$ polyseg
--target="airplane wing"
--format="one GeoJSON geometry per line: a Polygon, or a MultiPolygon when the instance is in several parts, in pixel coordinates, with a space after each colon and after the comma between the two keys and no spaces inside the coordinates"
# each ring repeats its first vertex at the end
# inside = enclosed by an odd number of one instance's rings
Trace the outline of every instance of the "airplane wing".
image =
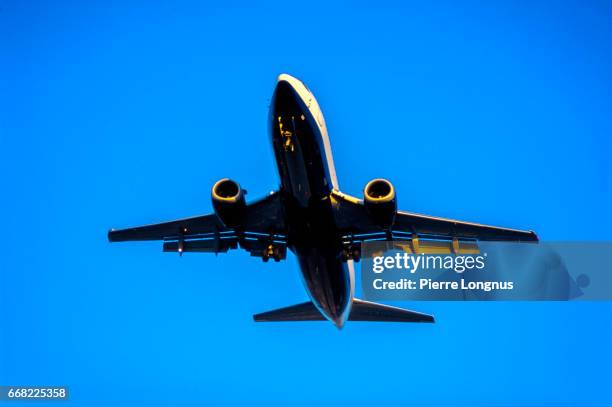
{"type": "Polygon", "coordinates": [[[208,252],[215,253],[226,252],[239,246],[249,252],[254,256],[261,257],[265,260],[272,258],[279,260],[286,257],[286,226],[279,193],[275,192],[266,197],[247,205],[247,209],[244,226],[239,230],[227,228],[214,213],[166,222],[117,230],[111,229],[108,233],[109,242],[159,240],[164,241],[163,250],[180,253],[187,252],[208,252]]]}
{"type": "Polygon", "coordinates": [[[455,239],[489,241],[529,242],[538,242],[538,237],[534,232],[486,225],[475,223],[424,215],[402,211],[398,211],[393,225],[390,231],[383,230],[372,221],[368,215],[362,201],[356,198],[334,190],[332,197],[337,209],[338,223],[346,236],[354,241],[379,240],[389,239],[389,231],[393,240],[408,240],[418,237],[433,239],[450,240],[455,239]]]}
{"type": "Polygon", "coordinates": [[[469,222],[430,216],[406,212],[398,211],[395,221],[394,228],[403,231],[413,231],[413,233],[445,237],[469,238],[484,241],[537,241],[539,237],[532,231],[527,231],[501,227],[492,226],[469,222]]]}

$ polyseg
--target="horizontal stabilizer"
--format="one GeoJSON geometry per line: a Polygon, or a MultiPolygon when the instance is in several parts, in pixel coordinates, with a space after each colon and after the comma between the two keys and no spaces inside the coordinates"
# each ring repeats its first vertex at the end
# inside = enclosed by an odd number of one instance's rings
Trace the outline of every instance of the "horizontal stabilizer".
{"type": "Polygon", "coordinates": [[[312,302],[307,302],[254,315],[253,317],[255,322],[272,322],[295,321],[323,321],[325,319],[312,302]]]}
{"type": "Polygon", "coordinates": [[[434,316],[400,308],[371,302],[361,300],[354,298],[352,306],[349,321],[367,321],[390,322],[434,322],[434,316]]]}
{"type": "MultiPolygon", "coordinates": [[[[390,322],[434,322],[434,316],[400,308],[366,301],[361,300],[354,298],[352,305],[348,321],[367,321],[390,322]]],[[[326,319],[323,316],[311,301],[262,313],[252,316],[256,322],[275,322],[298,321],[322,321],[326,319]]]]}

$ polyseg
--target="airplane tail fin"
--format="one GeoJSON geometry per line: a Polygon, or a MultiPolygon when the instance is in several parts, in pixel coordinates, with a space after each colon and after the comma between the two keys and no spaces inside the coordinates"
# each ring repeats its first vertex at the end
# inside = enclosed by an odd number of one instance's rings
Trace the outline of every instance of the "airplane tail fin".
{"type": "MultiPolygon", "coordinates": [[[[348,321],[354,321],[401,322],[434,322],[434,316],[391,306],[361,300],[354,298],[348,321]]],[[[254,322],[273,322],[296,321],[321,321],[326,320],[312,302],[307,302],[253,315],[254,322]]]]}

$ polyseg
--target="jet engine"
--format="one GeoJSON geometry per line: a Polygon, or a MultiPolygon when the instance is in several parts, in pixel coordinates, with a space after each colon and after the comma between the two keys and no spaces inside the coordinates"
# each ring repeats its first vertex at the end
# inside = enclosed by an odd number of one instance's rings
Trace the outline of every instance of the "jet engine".
{"type": "Polygon", "coordinates": [[[213,207],[218,217],[225,226],[231,228],[239,228],[243,223],[246,210],[245,192],[238,183],[228,178],[224,178],[216,182],[213,186],[211,191],[213,207]]]}
{"type": "Polygon", "coordinates": [[[364,204],[367,212],[371,219],[379,226],[385,229],[389,229],[393,225],[397,210],[397,206],[395,190],[391,182],[383,178],[372,180],[365,185],[364,192],[364,204]]]}

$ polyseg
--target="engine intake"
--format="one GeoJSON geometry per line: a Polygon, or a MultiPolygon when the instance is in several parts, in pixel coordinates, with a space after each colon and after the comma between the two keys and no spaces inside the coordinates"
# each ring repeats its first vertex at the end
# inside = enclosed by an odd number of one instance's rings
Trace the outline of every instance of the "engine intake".
{"type": "Polygon", "coordinates": [[[239,228],[243,223],[246,210],[245,192],[238,183],[228,178],[224,178],[216,182],[213,186],[211,191],[213,207],[218,217],[225,226],[231,228],[239,228]]]}
{"type": "Polygon", "coordinates": [[[388,229],[393,225],[397,210],[397,206],[395,190],[391,182],[383,178],[372,180],[365,185],[364,192],[364,203],[367,213],[376,224],[384,229],[388,229]]]}

